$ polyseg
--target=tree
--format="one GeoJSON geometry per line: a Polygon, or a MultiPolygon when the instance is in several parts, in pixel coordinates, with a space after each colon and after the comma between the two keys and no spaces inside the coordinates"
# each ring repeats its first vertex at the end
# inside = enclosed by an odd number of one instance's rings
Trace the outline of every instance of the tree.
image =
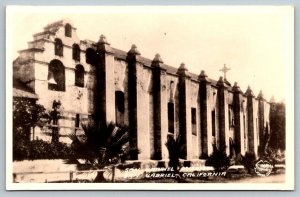
{"type": "Polygon", "coordinates": [[[285,125],[285,104],[283,103],[273,103],[271,104],[270,121],[270,139],[268,145],[268,147],[276,150],[278,149],[285,150],[285,125]]]}
{"type": "Polygon", "coordinates": [[[49,115],[43,106],[36,103],[36,100],[32,99],[22,98],[14,98],[13,103],[13,156],[14,160],[19,158],[23,158],[21,154],[28,149],[27,145],[30,140],[30,135],[31,129],[37,126],[42,127],[47,123],[49,119],[49,115]]]}
{"type": "Polygon", "coordinates": [[[26,140],[29,139],[30,132],[30,128],[37,126],[41,127],[47,122],[49,118],[49,114],[46,112],[45,108],[41,105],[36,103],[35,100],[21,98],[17,98],[13,100],[13,128],[14,132],[14,136],[18,136],[21,135],[22,139],[26,140]]]}

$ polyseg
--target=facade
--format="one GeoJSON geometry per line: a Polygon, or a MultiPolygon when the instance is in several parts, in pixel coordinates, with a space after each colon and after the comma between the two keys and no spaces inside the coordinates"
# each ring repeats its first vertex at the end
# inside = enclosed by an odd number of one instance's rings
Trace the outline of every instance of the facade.
{"type": "MultiPolygon", "coordinates": [[[[99,41],[80,40],[76,34],[76,29],[70,20],[62,20],[46,26],[42,32],[33,35],[34,40],[28,43],[28,49],[19,51],[19,57],[14,61],[13,70],[14,78],[25,84],[39,97],[38,102],[51,112],[55,101],[60,103],[60,117],[57,123],[59,128],[59,141],[70,143],[67,135],[74,132],[81,133],[81,123],[93,119],[97,120],[101,123],[113,121],[120,125],[128,125],[130,129],[130,146],[140,149],[139,155],[133,156],[132,160],[163,160],[168,159],[168,152],[165,145],[168,134],[181,135],[186,146],[183,157],[188,160],[203,158],[212,153],[214,145],[219,148],[226,148],[226,153],[231,156],[248,151],[253,151],[257,155],[265,135],[271,132],[270,118],[276,105],[265,100],[262,93],[255,97],[249,86],[245,93],[240,89],[237,83],[231,84],[221,77],[217,80],[210,79],[203,70],[198,74],[190,73],[185,65],[181,64],[178,68],[172,67],[164,63],[159,55],[155,55],[153,60],[142,57],[135,45],[127,52],[112,47],[107,41],[105,36],[101,35],[99,41]]],[[[33,139],[40,139],[51,141],[51,130],[46,131],[36,129],[33,139]]]]}

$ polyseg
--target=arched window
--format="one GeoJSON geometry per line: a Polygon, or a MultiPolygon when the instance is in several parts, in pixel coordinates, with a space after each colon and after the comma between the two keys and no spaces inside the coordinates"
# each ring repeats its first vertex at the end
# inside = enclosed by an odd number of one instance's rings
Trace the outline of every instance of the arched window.
{"type": "Polygon", "coordinates": [[[63,56],[63,44],[61,40],[61,39],[56,38],[55,41],[55,55],[62,56],[63,56]]]}
{"type": "Polygon", "coordinates": [[[64,66],[61,61],[57,60],[52,60],[49,65],[48,70],[48,89],[50,90],[61,91],[65,91],[65,70],[64,66]]]}
{"type": "Polygon", "coordinates": [[[70,24],[68,22],[65,26],[65,36],[68,37],[72,37],[72,28],[70,24]]]}
{"type": "Polygon", "coordinates": [[[72,49],[72,58],[77,61],[80,61],[80,48],[78,44],[73,44],[72,49]]]}
{"type": "Polygon", "coordinates": [[[96,54],[95,50],[91,49],[93,48],[88,48],[86,51],[86,63],[93,65],[95,65],[96,61],[96,54]]]}
{"type": "Polygon", "coordinates": [[[76,65],[75,72],[75,86],[82,87],[84,87],[84,70],[83,66],[79,64],[80,65],[76,65]]]}

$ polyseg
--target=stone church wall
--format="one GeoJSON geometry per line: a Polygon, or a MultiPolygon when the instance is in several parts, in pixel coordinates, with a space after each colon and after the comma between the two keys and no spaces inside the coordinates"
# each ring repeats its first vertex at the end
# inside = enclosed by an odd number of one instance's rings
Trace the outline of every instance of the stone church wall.
{"type": "MultiPolygon", "coordinates": [[[[249,87],[245,94],[240,90],[237,84],[232,85],[222,78],[217,81],[208,78],[203,70],[199,75],[188,72],[187,67],[183,63],[176,68],[165,65],[158,54],[153,60],[142,57],[134,44],[128,53],[110,46],[105,37],[101,36],[98,42],[86,40],[79,40],[76,34],[76,30],[68,19],[45,26],[44,31],[34,35],[34,40],[28,43],[28,49],[20,51],[20,55],[14,62],[14,77],[31,87],[39,97],[38,102],[51,112],[54,99],[61,102],[59,125],[60,141],[70,143],[67,135],[73,133],[82,134],[81,123],[90,120],[95,114],[100,113],[104,121],[114,121],[118,124],[130,126],[132,131],[130,144],[140,150],[140,154],[131,159],[148,160],[152,159],[159,160],[168,158],[168,152],[165,145],[168,133],[176,136],[181,135],[185,143],[184,159],[192,160],[206,157],[212,153],[214,145],[218,148],[225,148],[227,154],[233,156],[233,147],[238,146],[237,152],[243,154],[249,150],[257,154],[262,132],[268,132],[270,111],[269,103],[254,96],[249,87]],[[50,74],[50,65],[54,60],[61,63],[64,67],[64,91],[49,89],[50,74]],[[76,85],[76,70],[78,65],[82,66],[84,70],[83,75],[84,79],[83,86],[76,85]],[[63,55],[56,55],[57,37],[63,42],[63,55]],[[80,47],[79,59],[74,58],[74,43],[80,47]],[[71,36],[66,36],[65,24],[71,24],[71,36]],[[88,60],[89,55],[95,59],[88,60]]],[[[33,138],[38,138],[50,141],[51,129],[44,131],[37,129],[33,138]]]]}

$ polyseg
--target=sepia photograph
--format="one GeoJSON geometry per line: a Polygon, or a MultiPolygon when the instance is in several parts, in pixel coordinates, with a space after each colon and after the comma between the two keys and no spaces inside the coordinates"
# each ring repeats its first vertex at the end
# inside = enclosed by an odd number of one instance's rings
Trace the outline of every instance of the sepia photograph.
{"type": "Polygon", "coordinates": [[[294,190],[294,8],[290,6],[7,6],[6,14],[6,189],[11,190],[224,190],[294,190]]]}

